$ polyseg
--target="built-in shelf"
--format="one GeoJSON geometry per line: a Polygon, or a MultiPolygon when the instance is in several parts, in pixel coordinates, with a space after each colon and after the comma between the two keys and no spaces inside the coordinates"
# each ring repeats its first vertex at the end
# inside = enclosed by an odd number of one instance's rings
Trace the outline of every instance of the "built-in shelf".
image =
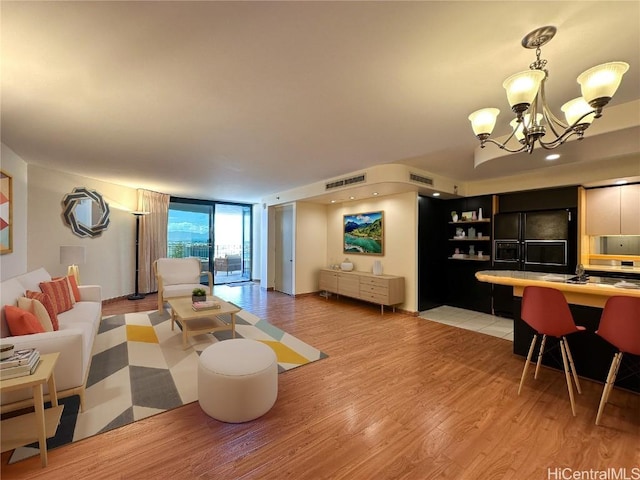
{"type": "MultiPolygon", "coordinates": [[[[466,237],[454,237],[449,239],[449,241],[488,241],[492,238],[488,236],[484,236],[480,237],[472,237],[474,238],[466,237]]],[[[461,222],[456,222],[459,223],[461,222]]]]}
{"type": "Polygon", "coordinates": [[[449,224],[457,225],[458,224],[465,224],[484,223],[490,223],[491,220],[487,218],[488,219],[482,218],[484,219],[476,220],[468,220],[462,221],[460,220],[456,222],[450,221],[449,224]]]}
{"type": "Polygon", "coordinates": [[[484,256],[480,257],[477,255],[459,254],[459,255],[448,257],[449,259],[454,260],[480,261],[484,262],[486,261],[490,261],[490,256],[488,255],[482,255],[484,256]]]}

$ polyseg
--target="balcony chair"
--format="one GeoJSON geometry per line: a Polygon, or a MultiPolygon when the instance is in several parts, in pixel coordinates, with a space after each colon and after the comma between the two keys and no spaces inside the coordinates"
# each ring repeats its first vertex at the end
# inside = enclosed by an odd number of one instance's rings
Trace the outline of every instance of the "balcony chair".
{"type": "Polygon", "coordinates": [[[191,296],[193,288],[204,288],[212,295],[213,278],[211,272],[201,272],[201,263],[199,258],[191,257],[187,258],[161,258],[155,261],[153,266],[158,285],[158,311],[162,310],[166,299],[175,297],[186,296],[191,296]],[[200,278],[202,274],[207,274],[209,283],[208,286],[200,283],[200,278]]]}
{"type": "Polygon", "coordinates": [[[564,295],[559,290],[547,287],[527,286],[524,290],[522,300],[521,318],[532,328],[536,331],[532,340],[524,367],[518,391],[518,395],[520,394],[533,353],[538,335],[542,336],[534,377],[537,378],[546,342],[547,336],[551,336],[559,339],[559,343],[573,416],[576,415],[574,398],[571,380],[570,369],[573,375],[578,393],[582,393],[580,385],[566,336],[572,333],[585,330],[585,327],[576,325],[564,295]]]}
{"type": "Polygon", "coordinates": [[[614,385],[622,359],[624,353],[640,356],[640,298],[623,296],[613,296],[608,299],[603,310],[597,334],[617,349],[612,361],[606,380],[598,410],[595,423],[599,426],[604,409],[614,385]]]}
{"type": "Polygon", "coordinates": [[[215,273],[224,271],[229,275],[229,272],[240,271],[242,270],[242,259],[240,255],[226,255],[223,257],[219,257],[214,259],[214,269],[215,273]]]}

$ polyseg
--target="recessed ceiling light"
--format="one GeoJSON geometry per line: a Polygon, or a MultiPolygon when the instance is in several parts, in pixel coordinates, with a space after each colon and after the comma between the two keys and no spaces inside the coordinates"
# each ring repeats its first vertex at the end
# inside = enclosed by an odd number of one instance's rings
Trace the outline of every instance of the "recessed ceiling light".
{"type": "Polygon", "coordinates": [[[622,185],[627,183],[627,180],[619,180],[614,183],[617,185],[622,185]]]}
{"type": "Polygon", "coordinates": [[[352,200],[356,198],[353,196],[348,197],[351,199],[349,200],[352,200]]]}
{"type": "Polygon", "coordinates": [[[331,200],[331,203],[335,203],[337,201],[335,200],[331,200]]]}
{"type": "Polygon", "coordinates": [[[378,194],[378,192],[373,192],[373,196],[377,196],[378,194]]]}
{"type": "Polygon", "coordinates": [[[440,195],[440,193],[438,192],[436,192],[434,193],[433,194],[434,197],[439,197],[440,195]]]}
{"type": "Polygon", "coordinates": [[[551,161],[551,160],[555,160],[561,157],[560,156],[559,154],[550,154],[545,157],[545,159],[551,161]]]}

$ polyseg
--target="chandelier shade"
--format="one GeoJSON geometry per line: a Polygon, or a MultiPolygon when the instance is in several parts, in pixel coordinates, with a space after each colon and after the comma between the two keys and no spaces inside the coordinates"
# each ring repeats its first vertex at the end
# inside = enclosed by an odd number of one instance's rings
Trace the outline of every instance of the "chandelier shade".
{"type": "Polygon", "coordinates": [[[611,62],[590,68],[577,77],[577,81],[581,87],[581,92],[583,97],[589,104],[600,99],[607,99],[607,101],[614,96],[621,82],[622,77],[629,68],[629,64],[622,62],[611,62]]]}
{"type": "Polygon", "coordinates": [[[497,117],[500,112],[500,110],[496,108],[485,108],[474,112],[467,118],[471,121],[473,130],[476,135],[480,135],[484,134],[489,135],[492,133],[496,123],[497,117]]]}
{"type": "Polygon", "coordinates": [[[495,127],[499,110],[495,108],[485,108],[475,111],[468,117],[471,122],[474,133],[479,140],[481,148],[491,143],[506,151],[513,153],[525,151],[532,153],[536,145],[546,149],[555,149],[574,136],[581,141],[585,131],[595,119],[601,117],[603,108],[612,98],[620,85],[622,77],[630,66],[624,62],[610,62],[590,68],[578,76],[577,81],[580,85],[582,96],[566,102],[561,108],[565,115],[566,123],[555,116],[546,101],[545,85],[549,74],[546,68],[547,61],[541,58],[541,47],[547,43],[554,37],[557,29],[553,26],[546,26],[537,29],[526,35],[522,41],[522,47],[536,50],[536,60],[529,66],[529,70],[516,73],[507,78],[503,83],[509,104],[516,117],[510,123],[513,130],[504,143],[489,138],[495,127]]]}
{"type": "Polygon", "coordinates": [[[591,124],[595,118],[595,114],[592,108],[582,96],[565,103],[561,108],[565,115],[568,124],[572,125],[580,121],[580,124],[591,124]]]}
{"type": "Polygon", "coordinates": [[[527,110],[536,97],[541,83],[545,76],[545,72],[540,70],[529,70],[513,74],[502,83],[506,91],[509,104],[514,112],[527,110]]]}

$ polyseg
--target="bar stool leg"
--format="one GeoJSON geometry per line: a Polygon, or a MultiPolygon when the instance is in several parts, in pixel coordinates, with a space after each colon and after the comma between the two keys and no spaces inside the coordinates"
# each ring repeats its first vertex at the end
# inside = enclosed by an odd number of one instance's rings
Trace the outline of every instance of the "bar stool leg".
{"type": "Polygon", "coordinates": [[[534,349],[537,339],[537,335],[534,335],[531,343],[525,363],[518,391],[518,395],[521,395],[520,394],[524,381],[533,353],[534,349]]]}
{"type": "Polygon", "coordinates": [[[535,371],[534,378],[535,379],[537,379],[542,359],[547,337],[546,335],[543,335],[539,352],[535,371]]]}
{"type": "Polygon", "coordinates": [[[619,353],[616,353],[613,358],[602,393],[601,400],[599,406],[595,423],[598,425],[600,424],[600,420],[604,410],[606,404],[608,400],[608,395],[610,387],[615,381],[615,377],[617,372],[616,366],[619,353]]]}
{"type": "Polygon", "coordinates": [[[569,371],[567,358],[565,344],[563,338],[561,338],[560,343],[561,351],[565,374],[570,400],[573,416],[576,416],[575,405],[572,385],[571,382],[571,376],[569,371]]]}
{"type": "Polygon", "coordinates": [[[570,349],[566,337],[563,337],[569,362],[569,364],[576,386],[578,393],[580,394],[582,393],[580,384],[575,367],[570,349]]]}

